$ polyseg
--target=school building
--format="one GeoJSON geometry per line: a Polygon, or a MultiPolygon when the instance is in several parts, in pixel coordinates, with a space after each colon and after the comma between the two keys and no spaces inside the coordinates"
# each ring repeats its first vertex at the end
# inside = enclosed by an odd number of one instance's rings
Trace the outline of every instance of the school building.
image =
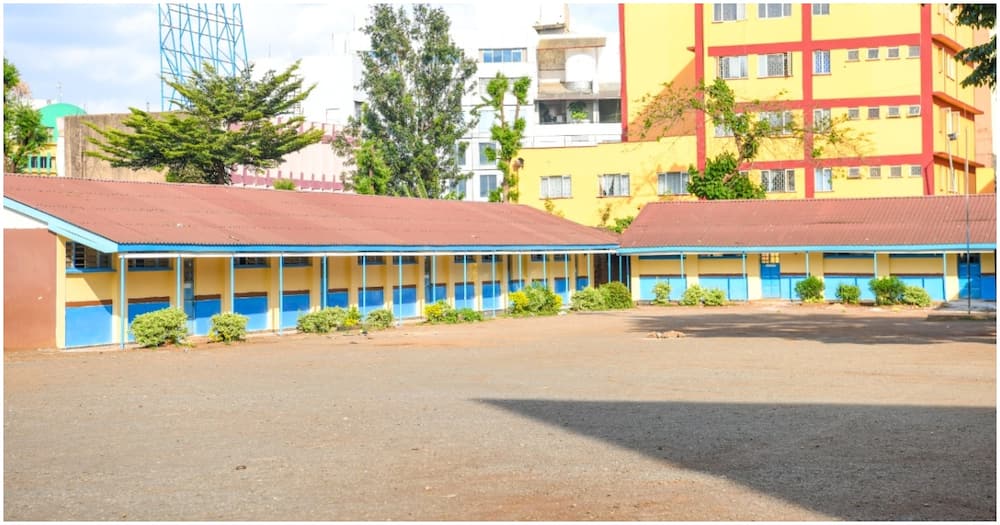
{"type": "Polygon", "coordinates": [[[247,316],[249,331],[293,329],[300,314],[330,306],[357,306],[363,313],[387,307],[400,319],[421,317],[424,306],[440,300],[481,311],[506,309],[509,293],[536,282],[552,289],[568,303],[571,291],[589,286],[596,257],[607,260],[617,247],[617,236],[520,205],[428,200],[330,193],[264,190],[224,186],[110,181],[8,175],[4,177],[4,348],[73,347],[128,342],[128,324],[139,314],[172,306],[186,311],[193,335],[207,335],[212,314],[233,311],[247,316]]]}
{"type": "Polygon", "coordinates": [[[670,298],[676,300],[692,285],[723,290],[729,300],[798,299],[794,285],[811,274],[824,280],[826,300],[834,300],[839,284],[858,285],[864,302],[875,300],[867,284],[875,277],[898,276],[905,284],[923,287],[935,302],[969,297],[996,301],[996,194],[979,195],[807,200],[692,201],[649,203],[621,237],[618,253],[628,257],[633,298],[642,302],[654,299],[653,288],[658,281],[671,284],[670,298]]]}

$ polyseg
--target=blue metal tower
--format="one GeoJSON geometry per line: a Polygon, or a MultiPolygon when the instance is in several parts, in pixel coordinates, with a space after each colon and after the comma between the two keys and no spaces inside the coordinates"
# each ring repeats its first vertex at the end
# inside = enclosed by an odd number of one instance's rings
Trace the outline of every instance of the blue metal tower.
{"type": "Polygon", "coordinates": [[[247,52],[240,4],[234,4],[158,4],[161,76],[161,110],[168,111],[179,105],[182,101],[176,91],[165,81],[188,78],[191,72],[199,70],[206,61],[222,74],[237,75],[247,66],[247,52]]]}

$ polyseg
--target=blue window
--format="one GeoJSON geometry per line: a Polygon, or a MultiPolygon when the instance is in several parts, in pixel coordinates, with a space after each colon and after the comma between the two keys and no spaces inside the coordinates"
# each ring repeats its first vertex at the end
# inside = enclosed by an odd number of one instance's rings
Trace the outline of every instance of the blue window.
{"type": "Polygon", "coordinates": [[[128,259],[128,271],[146,271],[169,270],[172,268],[170,258],[143,258],[141,259],[128,259]]]}
{"type": "Polygon", "coordinates": [[[497,189],[497,174],[484,174],[480,176],[480,197],[484,198],[488,198],[493,191],[497,189]]]}
{"type": "Polygon", "coordinates": [[[392,258],[393,263],[396,264],[409,265],[418,263],[416,256],[397,256],[392,258]]]}
{"type": "Polygon", "coordinates": [[[311,266],[311,258],[307,257],[283,257],[283,266],[311,266]]]}
{"type": "Polygon", "coordinates": [[[384,256],[357,256],[357,265],[384,265],[385,261],[384,256]]]}
{"type": "Polygon", "coordinates": [[[96,250],[84,245],[70,241],[66,243],[66,269],[78,271],[97,270],[111,270],[111,255],[96,250]]]}
{"type": "Polygon", "coordinates": [[[481,257],[481,261],[485,263],[493,263],[500,262],[500,256],[496,255],[482,255],[481,257]]]}
{"type": "Polygon", "coordinates": [[[525,61],[526,53],[525,48],[489,48],[480,50],[482,63],[517,63],[525,61]]]}
{"type": "Polygon", "coordinates": [[[465,255],[467,256],[459,255],[455,255],[453,258],[454,263],[459,264],[470,264],[476,262],[476,255],[465,255]]]}
{"type": "Polygon", "coordinates": [[[546,255],[544,254],[531,254],[530,258],[531,262],[541,262],[546,260],[546,255]]]}
{"type": "Polygon", "coordinates": [[[832,168],[816,168],[814,173],[815,181],[815,191],[820,192],[829,192],[833,191],[832,186],[832,168]]]}
{"type": "Polygon", "coordinates": [[[553,257],[553,261],[559,262],[568,261],[569,256],[567,255],[569,254],[554,254],[553,257]]]}
{"type": "Polygon", "coordinates": [[[268,258],[264,257],[236,257],[234,260],[234,266],[238,268],[254,268],[269,267],[268,258]]]}
{"type": "Polygon", "coordinates": [[[814,74],[830,74],[831,70],[830,57],[830,50],[818,50],[813,52],[813,56],[814,74]]]}

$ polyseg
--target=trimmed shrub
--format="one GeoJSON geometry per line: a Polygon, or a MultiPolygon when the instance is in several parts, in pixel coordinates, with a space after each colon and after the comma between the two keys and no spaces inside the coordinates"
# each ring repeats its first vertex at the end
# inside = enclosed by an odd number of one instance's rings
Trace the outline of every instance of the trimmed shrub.
{"type": "Polygon", "coordinates": [[[669,283],[665,282],[659,282],[654,285],[652,291],[655,297],[651,304],[664,305],[669,304],[669,295],[671,291],[671,287],[669,283]]]}
{"type": "Polygon", "coordinates": [[[394,321],[394,317],[391,311],[387,309],[377,309],[370,311],[365,319],[364,326],[367,329],[371,330],[386,329],[391,327],[394,321]]]}
{"type": "Polygon", "coordinates": [[[458,315],[456,310],[444,300],[440,300],[424,308],[424,315],[428,323],[437,324],[453,324],[458,322],[458,315]]]}
{"type": "Polygon", "coordinates": [[[361,324],[362,318],[360,311],[356,306],[351,306],[349,309],[345,310],[343,321],[338,326],[338,328],[346,328],[348,329],[357,327],[361,324]]]}
{"type": "Polygon", "coordinates": [[[297,321],[297,328],[300,332],[313,333],[327,333],[342,326],[348,311],[340,307],[329,307],[317,312],[310,312],[299,317],[297,321]]]}
{"type": "Polygon", "coordinates": [[[901,302],[904,304],[925,307],[930,306],[931,302],[931,298],[928,292],[922,288],[917,286],[906,286],[901,296],[901,302]]]}
{"type": "Polygon", "coordinates": [[[631,293],[625,285],[621,282],[613,281],[601,285],[598,289],[603,298],[606,309],[629,309],[634,307],[634,303],[631,296],[631,293]]]}
{"type": "Polygon", "coordinates": [[[840,284],[836,292],[836,296],[843,304],[858,304],[860,300],[861,292],[860,288],[858,286],[845,284],[840,284]]]}
{"type": "Polygon", "coordinates": [[[554,315],[560,310],[562,303],[562,298],[549,289],[537,284],[532,285],[512,294],[511,295],[511,314],[518,316],[547,315],[554,315]]]}
{"type": "Polygon", "coordinates": [[[276,179],[273,184],[274,189],[279,190],[294,190],[296,189],[294,181],[287,179],[276,179]]]}
{"type": "Polygon", "coordinates": [[[795,290],[800,299],[806,302],[822,302],[824,297],[825,284],[821,278],[811,275],[795,284],[795,290]]]}
{"type": "Polygon", "coordinates": [[[463,308],[455,311],[457,320],[456,322],[480,322],[484,320],[483,314],[474,310],[470,308],[463,308]]]}
{"type": "Polygon", "coordinates": [[[225,313],[215,314],[210,318],[211,326],[209,334],[210,340],[228,343],[245,339],[247,329],[248,317],[237,313],[225,313]]]}
{"type": "Polygon", "coordinates": [[[155,347],[168,343],[175,344],[183,340],[187,333],[187,316],[184,311],[176,308],[166,308],[136,316],[129,328],[129,332],[135,337],[136,342],[145,347],[155,347]]]}
{"type": "Polygon", "coordinates": [[[588,287],[584,289],[574,292],[571,297],[571,304],[570,309],[574,311],[592,311],[605,310],[604,296],[596,288],[588,287]]]}
{"type": "Polygon", "coordinates": [[[709,289],[704,292],[703,303],[706,306],[724,306],[726,303],[726,297],[724,291],[720,289],[709,289]]]}
{"type": "Polygon", "coordinates": [[[706,292],[700,285],[692,285],[686,289],[679,303],[685,306],[696,306],[701,304],[704,299],[706,292]]]}
{"type": "Polygon", "coordinates": [[[900,303],[906,286],[898,277],[892,276],[886,277],[869,280],[869,286],[875,297],[875,301],[877,305],[888,305],[900,303]]]}

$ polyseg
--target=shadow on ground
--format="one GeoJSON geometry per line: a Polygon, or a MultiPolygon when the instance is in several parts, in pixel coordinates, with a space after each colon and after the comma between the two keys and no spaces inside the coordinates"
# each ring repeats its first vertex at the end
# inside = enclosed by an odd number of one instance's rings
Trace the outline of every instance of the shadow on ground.
{"type": "Polygon", "coordinates": [[[671,308],[661,308],[662,314],[650,315],[636,315],[629,318],[630,328],[633,332],[654,332],[679,331],[690,337],[784,338],[829,343],[872,344],[932,344],[962,342],[969,343],[996,344],[996,322],[988,320],[960,320],[940,321],[910,317],[839,315],[835,313],[797,314],[783,314],[779,312],[728,312],[724,309],[706,310],[705,314],[671,315],[671,308]]]}
{"type": "Polygon", "coordinates": [[[850,520],[996,520],[996,412],[994,408],[849,405],[809,405],[712,403],[482,399],[478,401],[575,433],[600,440],[688,469],[726,478],[760,492],[830,516],[850,520]]]}

